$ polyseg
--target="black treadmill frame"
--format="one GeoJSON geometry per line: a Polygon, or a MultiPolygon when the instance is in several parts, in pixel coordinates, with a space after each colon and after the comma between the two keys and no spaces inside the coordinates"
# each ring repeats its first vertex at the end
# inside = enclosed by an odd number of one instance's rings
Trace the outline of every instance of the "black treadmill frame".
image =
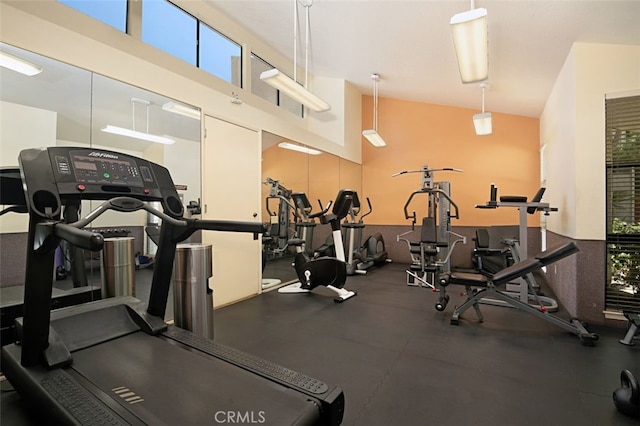
{"type": "MultiPolygon", "coordinates": [[[[26,275],[24,317],[16,323],[20,341],[2,348],[2,370],[22,397],[51,418],[66,423],[92,423],[97,412],[106,413],[105,419],[117,424],[143,424],[142,420],[112,401],[107,393],[98,389],[85,378],[80,378],[73,368],[73,352],[107,343],[128,335],[141,332],[175,344],[202,357],[222,360],[273,384],[281,394],[295,394],[305,407],[294,423],[340,424],[344,411],[344,395],[340,388],[223,345],[200,338],[187,331],[168,326],[163,320],[168,297],[176,245],[197,230],[210,230],[253,233],[255,238],[264,231],[263,223],[188,219],[181,218],[184,212],[169,172],[163,167],[139,158],[110,151],[81,148],[52,147],[21,151],[20,166],[30,216],[26,275]],[[50,312],[54,255],[52,249],[62,237],[78,247],[93,250],[102,248],[102,235],[80,230],[103,212],[92,212],[87,218],[69,226],[60,221],[60,207],[64,201],[75,199],[97,199],[110,200],[99,208],[126,212],[144,209],[155,213],[163,219],[148,305],[133,298],[113,298],[50,312]],[[72,151],[80,151],[88,157],[133,160],[140,175],[148,177],[142,186],[77,180],[74,173],[60,174],[60,161],[70,166],[72,151]],[[156,211],[146,205],[144,201],[160,201],[164,213],[156,211]],[[94,322],[105,325],[93,330],[90,325],[94,322]],[[147,173],[140,173],[144,166],[147,173]]],[[[246,389],[246,395],[250,397],[251,389],[246,389]]]]}

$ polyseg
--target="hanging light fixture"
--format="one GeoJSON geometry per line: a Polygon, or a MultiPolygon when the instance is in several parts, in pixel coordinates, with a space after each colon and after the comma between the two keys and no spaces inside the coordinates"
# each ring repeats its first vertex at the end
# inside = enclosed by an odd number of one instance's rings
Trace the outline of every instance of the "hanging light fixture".
{"type": "Polygon", "coordinates": [[[304,146],[288,142],[281,142],[277,145],[281,148],[287,149],[311,155],[320,155],[322,152],[318,150],[304,146]]]}
{"type": "Polygon", "coordinates": [[[473,0],[471,0],[471,10],[466,11],[455,15],[451,18],[450,23],[461,79],[463,83],[471,83],[485,81],[488,77],[488,46],[487,23],[487,10],[483,8],[476,9],[473,0]]]}
{"type": "Polygon", "coordinates": [[[200,110],[191,106],[172,101],[163,104],[161,108],[165,111],[184,116],[193,119],[200,120],[200,110]]]}
{"type": "Polygon", "coordinates": [[[485,112],[485,91],[487,84],[485,83],[481,83],[482,91],[482,112],[474,115],[473,119],[476,135],[488,135],[492,134],[492,116],[490,112],[485,112]]]}
{"type": "Polygon", "coordinates": [[[131,98],[132,108],[132,129],[124,128],[111,125],[107,125],[100,130],[104,132],[125,136],[150,142],[165,144],[174,144],[175,140],[169,137],[151,134],[149,132],[149,107],[152,103],[149,101],[137,98],[131,98]],[[146,106],[146,132],[136,131],[135,118],[135,104],[140,104],[146,106]]]}
{"type": "Polygon", "coordinates": [[[25,60],[5,52],[0,52],[0,66],[4,67],[28,76],[33,76],[39,74],[44,70],[42,68],[29,62],[25,60]]]}
{"type": "Polygon", "coordinates": [[[373,146],[378,147],[382,147],[386,146],[386,142],[384,140],[377,131],[378,119],[378,83],[381,77],[377,74],[372,74],[371,77],[374,83],[373,84],[373,129],[363,130],[362,134],[373,146]]]}
{"type": "Polygon", "coordinates": [[[309,10],[314,0],[294,0],[294,77],[292,79],[276,68],[262,72],[260,76],[260,79],[315,112],[325,112],[331,109],[330,105],[308,90],[307,86],[308,80],[309,45],[310,41],[309,26],[309,10]],[[297,54],[296,50],[297,42],[297,27],[296,23],[298,18],[298,1],[305,7],[306,13],[305,46],[305,75],[304,86],[297,82],[297,54]]]}

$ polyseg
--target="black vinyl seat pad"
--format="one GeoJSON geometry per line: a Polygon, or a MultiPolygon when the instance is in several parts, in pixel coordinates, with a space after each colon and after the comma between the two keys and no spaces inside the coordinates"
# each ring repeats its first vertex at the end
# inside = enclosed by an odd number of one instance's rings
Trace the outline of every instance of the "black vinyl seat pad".
{"type": "Polygon", "coordinates": [[[551,264],[575,253],[579,251],[574,241],[554,246],[544,251],[533,257],[525,259],[517,263],[499,271],[495,274],[489,277],[479,274],[456,272],[452,273],[450,279],[450,283],[486,287],[489,282],[497,286],[523,276],[536,270],[544,266],[551,264]]]}

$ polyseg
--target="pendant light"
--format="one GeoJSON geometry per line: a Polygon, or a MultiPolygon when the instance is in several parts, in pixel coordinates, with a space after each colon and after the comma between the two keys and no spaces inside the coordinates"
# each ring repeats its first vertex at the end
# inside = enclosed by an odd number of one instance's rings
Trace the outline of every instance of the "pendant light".
{"type": "Polygon", "coordinates": [[[314,0],[294,0],[294,75],[293,79],[289,77],[281,71],[276,68],[262,72],[260,76],[260,79],[303,105],[313,111],[318,112],[325,112],[330,110],[331,106],[307,89],[309,52],[310,37],[309,30],[309,10],[314,0]],[[298,17],[298,1],[305,7],[306,15],[305,44],[305,77],[304,86],[297,82],[297,54],[296,50],[297,40],[297,28],[296,24],[298,17]]]}
{"type": "Polygon", "coordinates": [[[474,115],[473,119],[476,135],[488,135],[492,134],[492,116],[490,112],[485,112],[485,91],[487,86],[486,82],[481,83],[482,93],[482,112],[474,115]]]}
{"type": "Polygon", "coordinates": [[[384,140],[377,131],[378,117],[378,83],[381,77],[377,74],[372,74],[371,77],[374,83],[373,84],[373,129],[363,130],[362,134],[373,146],[378,147],[382,147],[386,146],[386,142],[384,140]]]}
{"type": "Polygon", "coordinates": [[[167,145],[175,143],[175,140],[169,137],[165,136],[156,135],[149,133],[149,109],[151,102],[143,99],[135,98],[131,98],[132,110],[132,129],[125,128],[111,125],[107,125],[100,130],[104,132],[133,138],[150,142],[158,143],[167,145]],[[135,121],[135,105],[143,105],[146,109],[146,132],[138,131],[134,129],[136,128],[135,121]]]}
{"type": "Polygon", "coordinates": [[[487,10],[483,8],[475,8],[475,2],[471,0],[470,4],[471,10],[466,11],[455,15],[451,18],[450,23],[459,70],[461,79],[463,83],[472,83],[484,81],[488,78],[488,45],[487,22],[487,10]]]}

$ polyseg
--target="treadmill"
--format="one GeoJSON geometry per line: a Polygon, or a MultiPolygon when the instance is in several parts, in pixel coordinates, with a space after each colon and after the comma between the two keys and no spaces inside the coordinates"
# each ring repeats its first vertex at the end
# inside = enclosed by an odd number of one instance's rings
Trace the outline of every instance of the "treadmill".
{"type": "MultiPolygon", "coordinates": [[[[52,292],[51,309],[56,309],[100,299],[101,295],[101,288],[97,286],[88,286],[82,250],[70,246],[74,253],[71,259],[72,276],[74,285],[72,289],[64,290],[53,287],[52,292]]],[[[16,338],[14,323],[16,318],[23,316],[23,305],[24,285],[12,283],[11,284],[4,283],[0,285],[0,344],[5,345],[15,342],[16,338]]],[[[1,167],[0,172],[0,205],[8,206],[0,211],[0,216],[9,213],[28,213],[19,168],[15,167],[1,167]]],[[[75,204],[64,206],[65,220],[76,221],[78,209],[75,204]]]]}
{"type": "Polygon", "coordinates": [[[227,422],[283,425],[314,424],[336,425],[341,423],[344,411],[344,395],[340,388],[167,324],[163,320],[167,302],[176,245],[198,230],[252,233],[254,239],[265,230],[263,223],[189,219],[182,218],[184,211],[168,169],[143,159],[111,151],[72,147],[50,147],[21,151],[19,159],[30,218],[23,318],[16,320],[19,342],[1,347],[2,372],[32,410],[41,414],[48,423],[134,425],[200,425],[227,422]],[[81,229],[108,210],[127,212],[145,210],[163,219],[148,304],[131,297],[105,299],[50,312],[54,249],[60,237],[83,249],[98,250],[104,245],[102,235],[81,229]],[[77,199],[106,200],[85,218],[69,225],[60,221],[60,205],[77,199]],[[155,210],[145,202],[159,201],[163,211],[155,210]]]}

